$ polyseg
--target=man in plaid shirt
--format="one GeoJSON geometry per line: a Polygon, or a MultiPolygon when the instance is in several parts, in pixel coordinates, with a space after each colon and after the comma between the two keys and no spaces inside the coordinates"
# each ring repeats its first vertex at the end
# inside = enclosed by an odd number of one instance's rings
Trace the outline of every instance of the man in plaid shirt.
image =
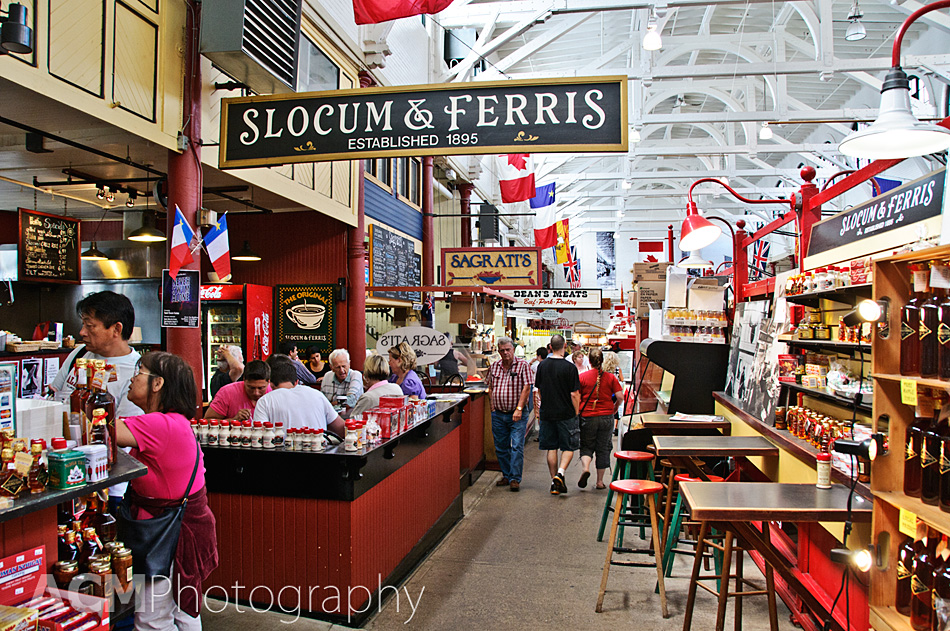
{"type": "Polygon", "coordinates": [[[523,466],[523,453],[526,418],[523,411],[533,383],[530,370],[526,361],[515,357],[513,341],[509,338],[502,337],[497,340],[497,349],[501,359],[490,366],[488,374],[488,385],[490,389],[492,429],[496,454],[503,477],[495,485],[500,486],[509,486],[510,491],[519,492],[523,466]]]}

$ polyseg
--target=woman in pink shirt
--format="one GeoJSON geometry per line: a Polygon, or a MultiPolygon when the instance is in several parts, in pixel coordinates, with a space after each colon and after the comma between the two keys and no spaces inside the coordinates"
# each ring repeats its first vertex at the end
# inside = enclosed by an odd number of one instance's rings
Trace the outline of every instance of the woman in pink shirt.
{"type": "Polygon", "coordinates": [[[218,563],[214,517],[208,506],[202,454],[190,426],[190,419],[195,417],[197,394],[193,373],[189,365],[178,356],[164,352],[151,352],[141,357],[131,380],[128,399],[146,412],[142,415],[118,419],[116,428],[118,445],[131,448],[132,456],[148,466],[148,473],[130,483],[126,496],[134,514],[141,520],[160,514],[165,508],[178,503],[187,494],[188,499],[170,578],[146,579],[141,602],[135,613],[135,629],[200,629],[200,601],[201,585],[218,563]],[[198,465],[194,481],[185,492],[194,469],[196,456],[198,465]]]}

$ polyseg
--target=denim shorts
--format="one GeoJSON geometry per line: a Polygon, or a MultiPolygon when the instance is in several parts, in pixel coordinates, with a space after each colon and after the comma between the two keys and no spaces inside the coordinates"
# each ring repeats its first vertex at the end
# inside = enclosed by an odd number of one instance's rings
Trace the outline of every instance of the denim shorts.
{"type": "Polygon", "coordinates": [[[576,451],[580,449],[580,424],[578,415],[567,419],[556,421],[541,421],[539,429],[539,449],[546,450],[576,451]]]}

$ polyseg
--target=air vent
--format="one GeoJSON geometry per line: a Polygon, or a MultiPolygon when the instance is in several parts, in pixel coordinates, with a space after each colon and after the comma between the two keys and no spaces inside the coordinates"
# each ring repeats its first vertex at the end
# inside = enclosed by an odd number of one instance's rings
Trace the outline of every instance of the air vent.
{"type": "Polygon", "coordinates": [[[202,7],[201,52],[217,66],[237,80],[246,84],[257,93],[276,93],[294,91],[295,85],[302,0],[204,0],[202,7]]]}

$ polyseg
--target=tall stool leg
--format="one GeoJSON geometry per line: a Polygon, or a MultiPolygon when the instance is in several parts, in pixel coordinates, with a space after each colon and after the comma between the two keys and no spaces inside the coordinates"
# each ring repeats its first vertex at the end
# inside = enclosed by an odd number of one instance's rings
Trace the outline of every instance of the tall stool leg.
{"type": "Polygon", "coordinates": [[[722,572],[719,585],[719,599],[716,624],[716,631],[724,631],[724,625],[728,599],[728,582],[732,563],[733,543],[733,534],[731,530],[727,530],[725,534],[724,548],[722,564],[722,572]]]}
{"type": "Polygon", "coordinates": [[[665,571],[665,576],[671,576],[674,556],[674,549],[677,545],[679,540],[679,532],[682,522],[682,497],[680,494],[676,499],[671,522],[668,527],[664,523],[664,530],[667,534],[663,555],[663,564],[665,571]]]}
{"type": "Polygon", "coordinates": [[[651,526],[654,551],[654,559],[656,567],[661,603],[661,609],[663,618],[669,618],[664,580],[664,576],[662,548],[660,545],[660,534],[658,528],[655,494],[649,494],[647,497],[651,520],[651,526]]]}
{"type": "MultiPolygon", "coordinates": [[[[598,530],[597,541],[599,542],[603,541],[603,536],[606,525],[610,507],[614,492],[608,485],[607,494],[601,522],[598,530]]],[[[616,481],[619,475],[620,463],[615,463],[612,474],[611,482],[616,481]]]]}
{"type": "Polygon", "coordinates": [[[691,621],[698,583],[698,579],[702,565],[703,552],[705,548],[705,538],[708,531],[708,524],[704,520],[701,524],[696,547],[696,553],[692,570],[689,587],[684,619],[683,631],[690,631],[691,627],[691,621]]]}
{"type": "Polygon", "coordinates": [[[602,612],[602,606],[605,594],[614,545],[623,504],[625,494],[619,492],[612,522],[607,554],[602,576],[602,580],[595,610],[598,613],[602,612]]]}
{"type": "MultiPolygon", "coordinates": [[[[778,631],[778,626],[774,578],[774,571],[771,564],[765,562],[765,568],[766,586],[769,612],[770,626],[770,631],[778,631]]],[[[763,522],[763,534],[766,542],[770,543],[770,522],[763,522]]]]}
{"type": "Polygon", "coordinates": [[[668,472],[666,483],[667,489],[666,498],[664,504],[664,508],[662,540],[665,542],[668,541],[669,523],[671,512],[671,505],[675,481],[671,468],[668,472]]]}
{"type": "Polygon", "coordinates": [[[741,548],[737,551],[736,558],[736,580],[735,617],[734,619],[735,631],[741,631],[742,611],[742,594],[744,582],[743,561],[743,552],[741,548]]]}

